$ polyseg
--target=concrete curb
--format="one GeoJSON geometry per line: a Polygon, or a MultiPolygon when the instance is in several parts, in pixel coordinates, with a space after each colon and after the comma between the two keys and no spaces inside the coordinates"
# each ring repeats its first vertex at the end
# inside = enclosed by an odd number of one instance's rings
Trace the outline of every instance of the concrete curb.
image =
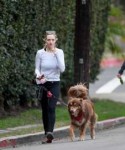
{"type": "MultiPolygon", "coordinates": [[[[37,133],[24,135],[18,136],[14,136],[2,138],[0,140],[0,148],[15,147],[19,145],[26,144],[38,141],[42,140],[41,139],[44,135],[44,133],[43,132],[39,132],[37,133]]],[[[111,119],[103,121],[101,121],[97,122],[96,130],[98,131],[101,130],[110,128],[115,127],[119,125],[125,124],[125,117],[118,117],[120,118],[111,119]]],[[[65,126],[65,127],[55,129],[54,132],[55,139],[56,139],[60,138],[58,139],[64,138],[69,136],[68,130],[69,126],[65,126]]]]}

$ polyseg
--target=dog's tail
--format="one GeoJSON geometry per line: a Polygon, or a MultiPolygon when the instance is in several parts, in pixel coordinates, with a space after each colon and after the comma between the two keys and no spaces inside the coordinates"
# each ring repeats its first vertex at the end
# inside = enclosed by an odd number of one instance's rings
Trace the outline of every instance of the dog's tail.
{"type": "Polygon", "coordinates": [[[74,86],[71,86],[68,91],[68,97],[82,98],[85,99],[88,97],[88,90],[86,86],[83,84],[81,83],[74,86]]]}

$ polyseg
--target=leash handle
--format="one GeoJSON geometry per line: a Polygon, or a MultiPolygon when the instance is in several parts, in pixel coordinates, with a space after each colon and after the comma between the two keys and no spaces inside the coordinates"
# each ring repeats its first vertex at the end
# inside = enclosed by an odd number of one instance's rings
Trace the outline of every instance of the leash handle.
{"type": "Polygon", "coordinates": [[[49,91],[47,91],[47,97],[50,98],[54,95],[49,91]]]}
{"type": "Polygon", "coordinates": [[[48,90],[48,89],[43,86],[40,87],[44,89],[43,90],[47,91],[47,97],[49,98],[53,97],[52,96],[60,102],[65,106],[67,107],[68,106],[63,100],[58,98],[49,91],[48,90]]]}

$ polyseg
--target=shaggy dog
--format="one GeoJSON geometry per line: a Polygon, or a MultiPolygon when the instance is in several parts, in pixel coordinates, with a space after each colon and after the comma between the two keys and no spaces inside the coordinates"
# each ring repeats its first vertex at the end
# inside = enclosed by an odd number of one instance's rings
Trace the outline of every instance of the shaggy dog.
{"type": "Polygon", "coordinates": [[[88,91],[86,87],[82,84],[78,84],[78,85],[71,87],[70,88],[68,92],[69,99],[68,102],[68,109],[71,120],[70,129],[69,128],[70,133],[70,137],[72,141],[75,139],[75,135],[74,132],[75,128],[79,128],[80,132],[80,139],[82,142],[85,138],[85,134],[87,126],[89,126],[90,130],[91,139],[95,139],[95,126],[97,118],[97,116],[94,110],[94,105],[91,100],[87,98],[88,96],[88,91]]]}

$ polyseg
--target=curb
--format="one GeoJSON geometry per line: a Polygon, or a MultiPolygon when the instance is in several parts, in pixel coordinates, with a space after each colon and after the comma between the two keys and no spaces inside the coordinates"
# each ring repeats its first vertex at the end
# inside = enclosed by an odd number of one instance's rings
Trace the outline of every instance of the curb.
{"type": "MultiPolygon", "coordinates": [[[[33,142],[37,142],[41,140],[41,139],[44,135],[44,133],[42,132],[37,132],[39,133],[31,134],[24,135],[18,136],[14,136],[2,138],[0,140],[0,148],[16,147],[16,146],[24,144],[28,144],[33,142]]],[[[106,120],[97,122],[96,129],[97,131],[110,128],[115,127],[119,125],[125,124],[125,117],[118,117],[120,118],[110,119],[106,120]]],[[[54,131],[55,137],[55,139],[59,139],[64,138],[69,136],[69,129],[68,131],[69,127],[70,126],[66,126],[64,127],[55,129],[54,131]]]]}

